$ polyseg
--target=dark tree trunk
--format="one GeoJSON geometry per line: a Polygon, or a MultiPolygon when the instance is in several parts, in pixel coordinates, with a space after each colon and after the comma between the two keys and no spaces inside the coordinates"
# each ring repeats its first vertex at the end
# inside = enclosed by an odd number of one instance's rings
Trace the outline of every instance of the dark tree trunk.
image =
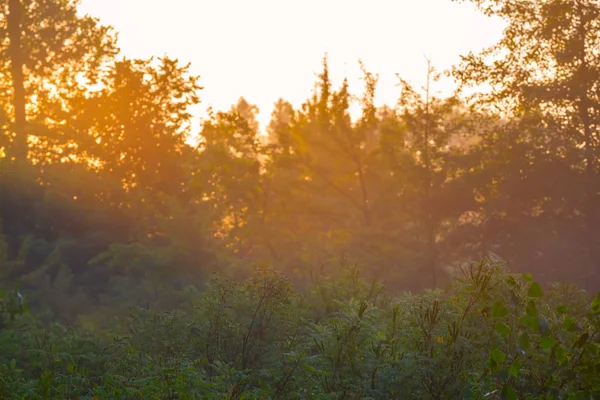
{"type": "Polygon", "coordinates": [[[26,160],[28,151],[26,127],[25,104],[25,94],[23,64],[24,64],[21,46],[21,22],[23,9],[20,0],[9,0],[9,13],[7,18],[9,42],[9,53],[11,64],[11,69],[14,97],[13,101],[14,113],[14,121],[13,130],[15,137],[10,150],[9,155],[13,160],[18,161],[26,160]]]}
{"type": "Polygon", "coordinates": [[[578,93],[578,109],[579,117],[583,126],[583,137],[585,148],[585,193],[584,197],[585,227],[587,245],[592,272],[591,274],[596,278],[600,275],[600,267],[599,252],[596,245],[597,227],[595,222],[596,204],[596,190],[595,167],[596,156],[595,141],[590,114],[590,102],[589,92],[592,82],[587,59],[587,52],[586,43],[589,29],[586,23],[587,19],[581,2],[577,2],[577,10],[579,15],[580,23],[578,27],[578,36],[577,40],[578,44],[579,73],[577,85],[578,93]]]}
{"type": "Polygon", "coordinates": [[[436,225],[434,223],[432,191],[433,187],[433,174],[430,153],[430,133],[431,128],[430,123],[430,89],[431,75],[433,71],[429,60],[427,60],[427,76],[426,97],[425,130],[423,140],[423,159],[425,170],[425,194],[424,198],[425,216],[426,240],[427,262],[427,268],[431,275],[432,288],[436,288],[438,284],[437,257],[437,248],[435,240],[436,225]]]}

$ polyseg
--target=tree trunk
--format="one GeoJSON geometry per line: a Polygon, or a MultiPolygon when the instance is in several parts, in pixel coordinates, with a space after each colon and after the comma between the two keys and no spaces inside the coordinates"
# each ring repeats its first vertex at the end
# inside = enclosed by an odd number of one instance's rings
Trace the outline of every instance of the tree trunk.
{"type": "Polygon", "coordinates": [[[24,64],[21,46],[21,22],[23,9],[20,0],[9,0],[9,12],[7,20],[9,41],[9,53],[11,64],[11,71],[14,97],[13,101],[14,115],[14,120],[13,131],[15,135],[9,154],[11,159],[18,162],[26,160],[28,151],[27,136],[26,129],[24,75],[23,70],[23,64],[24,64]]]}
{"type": "Polygon", "coordinates": [[[585,192],[584,197],[585,229],[587,245],[592,272],[591,275],[597,275],[600,268],[599,253],[596,247],[596,229],[595,218],[596,204],[595,199],[596,195],[595,170],[595,141],[591,126],[589,89],[591,85],[591,81],[587,59],[586,39],[588,32],[585,15],[581,2],[577,2],[579,18],[581,22],[578,27],[578,41],[579,47],[578,51],[579,65],[578,109],[579,117],[583,126],[583,135],[585,156],[585,192]]]}
{"type": "Polygon", "coordinates": [[[435,227],[433,213],[433,201],[432,196],[433,174],[429,150],[430,142],[430,89],[431,75],[433,71],[430,60],[427,60],[427,81],[426,92],[425,129],[423,141],[423,159],[425,170],[425,194],[424,198],[425,216],[426,240],[427,262],[427,267],[431,275],[432,288],[436,288],[438,284],[437,257],[437,248],[435,240],[435,227]]]}

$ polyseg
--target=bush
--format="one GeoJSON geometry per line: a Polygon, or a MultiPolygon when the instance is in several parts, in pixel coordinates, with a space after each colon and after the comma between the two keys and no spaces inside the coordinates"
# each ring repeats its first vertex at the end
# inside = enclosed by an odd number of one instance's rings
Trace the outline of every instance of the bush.
{"type": "Polygon", "coordinates": [[[349,268],[341,278],[321,277],[305,293],[295,293],[288,279],[269,268],[257,268],[252,278],[240,283],[215,275],[202,294],[192,287],[185,290],[189,305],[186,309],[168,312],[136,307],[126,318],[116,318],[109,331],[97,332],[54,324],[46,328],[22,310],[17,296],[3,294],[0,313],[4,323],[0,331],[0,397],[14,399],[197,399],[379,399],[404,398],[455,399],[587,399],[600,397],[600,295],[590,302],[585,293],[568,286],[557,285],[544,289],[528,275],[511,274],[502,266],[488,259],[465,268],[449,292],[432,291],[419,295],[406,294],[393,299],[387,296],[380,285],[363,281],[357,271],[349,268]]]}

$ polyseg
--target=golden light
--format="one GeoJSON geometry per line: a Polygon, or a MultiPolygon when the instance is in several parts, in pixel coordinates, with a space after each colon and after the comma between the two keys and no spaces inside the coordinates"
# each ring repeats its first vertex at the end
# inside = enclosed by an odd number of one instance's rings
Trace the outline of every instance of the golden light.
{"type": "MultiPolygon", "coordinates": [[[[225,111],[242,96],[260,109],[259,121],[263,130],[267,125],[275,102],[281,97],[298,107],[310,96],[323,55],[328,52],[330,70],[334,85],[340,85],[344,76],[348,76],[351,92],[361,94],[363,83],[358,59],[362,59],[369,71],[380,75],[376,105],[395,104],[398,96],[396,73],[418,86],[424,83],[426,75],[426,56],[439,71],[459,62],[459,56],[493,44],[500,38],[504,22],[484,16],[469,3],[458,3],[447,0],[392,1],[384,0],[359,1],[355,0],[307,0],[294,2],[275,0],[232,0],[222,1],[176,0],[167,3],[156,0],[83,0],[80,11],[100,18],[103,23],[113,25],[119,33],[119,44],[126,57],[147,58],[166,54],[192,64],[192,72],[201,76],[201,83],[205,88],[201,95],[202,105],[192,110],[195,116],[205,118],[209,106],[225,111]]],[[[440,83],[434,90],[449,91],[450,83],[440,83]]],[[[197,133],[201,121],[196,117],[193,129],[197,133]]],[[[360,107],[352,106],[355,117],[360,107]]]]}

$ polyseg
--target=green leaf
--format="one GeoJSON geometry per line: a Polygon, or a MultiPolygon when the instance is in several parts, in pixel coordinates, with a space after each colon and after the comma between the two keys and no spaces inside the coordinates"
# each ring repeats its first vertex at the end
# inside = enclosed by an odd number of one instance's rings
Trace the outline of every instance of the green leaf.
{"type": "Polygon", "coordinates": [[[567,354],[565,349],[561,346],[556,349],[555,354],[557,360],[559,365],[562,365],[567,359],[567,354]]]}
{"type": "Polygon", "coordinates": [[[510,334],[511,330],[511,328],[507,325],[501,321],[497,321],[495,324],[495,331],[501,336],[505,338],[510,334]]]}
{"type": "Polygon", "coordinates": [[[553,338],[549,337],[543,337],[540,341],[540,346],[545,350],[550,350],[557,342],[553,338]]]}
{"type": "Polygon", "coordinates": [[[491,357],[495,362],[500,363],[504,362],[506,358],[506,354],[499,349],[493,349],[491,353],[491,357]]]}
{"type": "Polygon", "coordinates": [[[564,306],[560,306],[557,308],[557,312],[561,314],[566,314],[568,311],[568,307],[563,305],[564,306]]]}
{"type": "Polygon", "coordinates": [[[526,280],[530,282],[533,282],[533,279],[531,274],[529,273],[525,273],[520,275],[526,280]]]}
{"type": "Polygon", "coordinates": [[[523,332],[519,335],[518,342],[519,346],[523,349],[526,350],[530,347],[530,343],[529,336],[527,332],[523,332]]]}
{"type": "Polygon", "coordinates": [[[509,374],[514,377],[517,377],[521,367],[521,363],[520,360],[515,360],[509,369],[509,374]]]}
{"type": "Polygon", "coordinates": [[[569,332],[572,332],[576,330],[577,328],[576,324],[573,318],[571,317],[566,317],[563,322],[562,324],[562,328],[569,332]]]}
{"type": "Polygon", "coordinates": [[[585,332],[587,333],[582,334],[577,340],[574,345],[574,347],[581,348],[586,344],[589,338],[589,333],[585,332]]]}
{"type": "Polygon", "coordinates": [[[502,391],[502,397],[503,399],[512,400],[518,400],[518,395],[514,388],[513,388],[507,384],[508,385],[505,385],[502,391]]]}
{"type": "Polygon", "coordinates": [[[534,301],[532,300],[530,300],[527,305],[526,308],[526,314],[533,317],[537,317],[538,315],[538,313],[536,305],[534,301]]]}
{"type": "Polygon", "coordinates": [[[543,292],[541,287],[537,282],[533,282],[530,287],[527,295],[530,297],[538,298],[543,296],[543,292]]]}
{"type": "Polygon", "coordinates": [[[515,278],[513,276],[509,276],[506,280],[506,282],[512,286],[517,286],[517,282],[515,278]]]}
{"type": "Polygon", "coordinates": [[[539,329],[539,325],[538,318],[528,315],[526,315],[519,318],[518,323],[523,326],[531,329],[536,331],[539,329]]]}
{"type": "Polygon", "coordinates": [[[600,344],[592,342],[588,344],[587,349],[596,357],[599,355],[600,351],[600,344]]]}
{"type": "Polygon", "coordinates": [[[509,314],[509,312],[502,302],[498,301],[492,306],[490,313],[490,317],[495,318],[500,318],[505,316],[509,314]]]}
{"type": "Polygon", "coordinates": [[[592,302],[591,307],[592,305],[592,309],[596,309],[600,308],[600,290],[597,295],[592,302]]]}
{"type": "Polygon", "coordinates": [[[498,334],[493,334],[495,335],[492,335],[489,341],[489,346],[490,349],[503,348],[506,344],[502,337],[498,334]]]}

